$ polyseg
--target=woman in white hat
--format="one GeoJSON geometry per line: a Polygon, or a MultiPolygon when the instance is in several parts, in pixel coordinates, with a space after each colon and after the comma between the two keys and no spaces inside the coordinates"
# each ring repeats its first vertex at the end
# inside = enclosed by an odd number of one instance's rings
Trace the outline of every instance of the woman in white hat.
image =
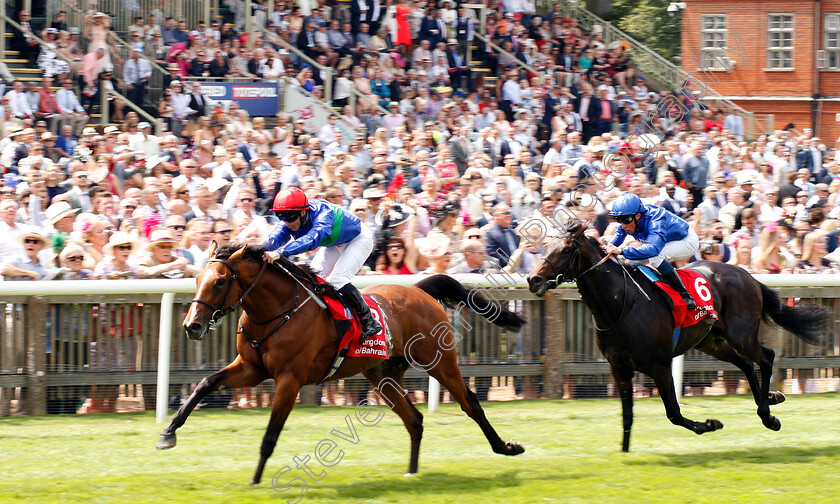
{"type": "Polygon", "coordinates": [[[112,65],[110,54],[110,49],[106,41],[110,28],[110,17],[106,14],[98,11],[85,16],[85,25],[83,31],[83,36],[89,40],[88,53],[92,53],[101,48],[105,50],[105,56],[98,61],[98,72],[102,72],[106,68],[112,65]]]}
{"type": "Polygon", "coordinates": [[[151,254],[142,258],[138,263],[139,272],[141,277],[160,278],[168,278],[195,277],[200,270],[190,265],[188,260],[174,255],[173,251],[179,247],[179,243],[168,229],[160,229],[151,232],[151,241],[146,248],[151,254]]]}
{"type": "Polygon", "coordinates": [[[449,268],[452,256],[451,246],[452,242],[450,238],[441,232],[431,231],[427,237],[417,240],[419,254],[429,261],[429,267],[420,273],[423,274],[445,274],[449,268]]]}
{"type": "Polygon", "coordinates": [[[0,273],[6,281],[13,280],[39,280],[44,278],[47,273],[46,265],[39,261],[38,257],[38,253],[45,248],[51,246],[49,240],[39,231],[32,231],[24,232],[17,236],[17,240],[24,248],[25,253],[11,257],[0,266],[0,273]]]}
{"type": "Polygon", "coordinates": [[[89,279],[93,278],[93,270],[85,268],[84,263],[86,256],[84,248],[80,245],[71,241],[59,254],[59,269],[52,271],[55,279],[70,280],[89,279]]]}
{"type": "Polygon", "coordinates": [[[138,244],[129,233],[119,231],[112,234],[107,245],[103,248],[106,255],[105,260],[99,263],[96,267],[94,274],[97,278],[108,279],[135,278],[138,276],[138,269],[128,262],[130,257],[138,248],[138,244]]]}

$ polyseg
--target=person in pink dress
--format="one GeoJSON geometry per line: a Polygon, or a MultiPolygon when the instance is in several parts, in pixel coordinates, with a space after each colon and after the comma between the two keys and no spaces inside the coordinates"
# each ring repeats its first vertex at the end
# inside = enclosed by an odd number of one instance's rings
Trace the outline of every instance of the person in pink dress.
{"type": "Polygon", "coordinates": [[[397,29],[395,45],[397,46],[402,44],[406,47],[403,50],[407,51],[411,48],[412,42],[410,30],[409,19],[411,8],[408,4],[407,0],[400,0],[396,6],[396,19],[397,29]]]}

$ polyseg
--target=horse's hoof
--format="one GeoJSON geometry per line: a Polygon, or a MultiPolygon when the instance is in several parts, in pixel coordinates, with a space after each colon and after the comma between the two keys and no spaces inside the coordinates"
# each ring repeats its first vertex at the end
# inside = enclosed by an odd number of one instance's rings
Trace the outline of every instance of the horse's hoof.
{"type": "Polygon", "coordinates": [[[250,482],[249,480],[249,485],[255,485],[259,484],[259,481],[257,480],[253,480],[253,478],[250,482]]]}
{"type": "Polygon", "coordinates": [[[781,423],[778,418],[774,416],[770,416],[770,417],[763,421],[764,426],[769,429],[775,431],[779,431],[781,428],[781,423]]]}
{"type": "Polygon", "coordinates": [[[769,405],[777,405],[785,402],[786,398],[784,394],[781,391],[769,392],[769,402],[768,400],[769,405]]]}
{"type": "Polygon", "coordinates": [[[161,434],[158,442],[156,447],[160,450],[170,449],[176,446],[176,434],[161,434]]]}
{"type": "Polygon", "coordinates": [[[504,454],[511,456],[515,456],[525,452],[525,450],[523,446],[516,442],[511,441],[507,443],[506,442],[504,454]]]}
{"type": "Polygon", "coordinates": [[[404,477],[412,477],[416,475],[417,473],[408,472],[404,474],[404,477]]]}
{"type": "Polygon", "coordinates": [[[723,424],[719,420],[713,419],[707,419],[705,423],[709,428],[708,430],[709,432],[722,429],[723,428],[723,424]]]}

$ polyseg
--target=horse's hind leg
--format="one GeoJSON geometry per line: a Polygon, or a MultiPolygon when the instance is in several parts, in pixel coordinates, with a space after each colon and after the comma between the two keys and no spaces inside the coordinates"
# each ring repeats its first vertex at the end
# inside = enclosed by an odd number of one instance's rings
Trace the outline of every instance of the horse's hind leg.
{"type": "Polygon", "coordinates": [[[258,385],[266,377],[251,365],[242,360],[241,356],[237,356],[233,362],[221,370],[201,380],[188,399],[173,416],[170,423],[161,434],[157,445],[157,449],[168,449],[176,446],[176,436],[175,431],[183,425],[192,411],[204,397],[221,387],[233,388],[258,385]]]}
{"type": "Polygon", "coordinates": [[[719,421],[714,419],[708,419],[704,422],[698,422],[687,419],[681,414],[679,404],[676,396],[670,364],[666,365],[659,365],[654,371],[649,374],[656,384],[665,407],[668,419],[675,425],[682,426],[698,434],[718,430],[723,428],[723,424],[719,421]]]}
{"type": "Polygon", "coordinates": [[[433,367],[428,369],[428,373],[439,381],[450,393],[451,397],[459,403],[463,411],[478,424],[495,453],[507,455],[517,455],[526,451],[521,445],[512,441],[507,443],[502,440],[487,419],[477,397],[466,385],[456,361],[454,350],[440,350],[441,360],[433,367]]]}
{"type": "Polygon", "coordinates": [[[279,435],[288,416],[294,406],[297,395],[303,383],[290,373],[287,373],[276,377],[276,391],[269,422],[261,446],[259,463],[252,480],[250,484],[259,484],[267,461],[274,451],[279,435]]]}
{"type": "Polygon", "coordinates": [[[389,407],[401,418],[410,436],[411,446],[408,474],[414,474],[418,472],[419,456],[419,450],[423,432],[423,416],[408,399],[402,386],[403,375],[409,366],[407,361],[403,358],[392,358],[364,372],[365,376],[375,388],[375,392],[384,398],[389,407]]]}
{"type": "Polygon", "coordinates": [[[755,402],[758,407],[758,414],[765,426],[773,430],[779,430],[781,426],[780,421],[775,417],[770,415],[769,406],[784,401],[784,397],[781,393],[775,394],[769,394],[769,384],[773,360],[775,355],[772,349],[761,347],[762,357],[759,362],[763,382],[759,384],[753,362],[738,353],[726,342],[719,345],[704,342],[698,349],[720,360],[734,364],[744,373],[752,390],[755,402]]]}

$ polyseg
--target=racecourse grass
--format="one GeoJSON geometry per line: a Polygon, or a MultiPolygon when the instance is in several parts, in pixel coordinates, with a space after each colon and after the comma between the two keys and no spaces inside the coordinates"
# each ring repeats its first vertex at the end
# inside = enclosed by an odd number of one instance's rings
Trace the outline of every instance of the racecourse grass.
{"type": "Polygon", "coordinates": [[[755,405],[745,396],[718,398],[684,398],[683,413],[693,419],[719,418],[725,425],[724,430],[699,436],[669,423],[659,398],[636,399],[631,453],[620,453],[620,404],[618,400],[530,401],[485,404],[487,415],[503,438],[521,441],[528,451],[516,458],[494,455],[476,425],[453,404],[445,404],[438,413],[426,414],[419,475],[404,478],[410,442],[400,420],[390,411],[377,426],[366,427],[353,420],[359,440],[355,445],[330,435],[332,429],[348,430],[344,417],[353,414],[352,408],[296,407],[287,423],[260,486],[248,486],[269,414],[264,408],[241,411],[204,410],[195,412],[178,434],[178,446],[165,452],[154,449],[162,425],[155,424],[153,412],[109,415],[18,417],[0,419],[0,502],[55,503],[264,503],[293,501],[298,489],[281,494],[272,489],[271,476],[286,464],[293,469],[277,479],[282,484],[300,476],[310,483],[304,503],[577,503],[840,503],[840,424],[837,417],[840,394],[789,396],[787,402],[772,409],[782,421],[781,432],[766,431],[755,414],[755,405]],[[315,445],[323,439],[334,439],[345,456],[336,466],[325,468],[314,460],[315,445]],[[294,466],[292,456],[314,456],[309,466],[326,474],[315,483],[294,466]]]}

